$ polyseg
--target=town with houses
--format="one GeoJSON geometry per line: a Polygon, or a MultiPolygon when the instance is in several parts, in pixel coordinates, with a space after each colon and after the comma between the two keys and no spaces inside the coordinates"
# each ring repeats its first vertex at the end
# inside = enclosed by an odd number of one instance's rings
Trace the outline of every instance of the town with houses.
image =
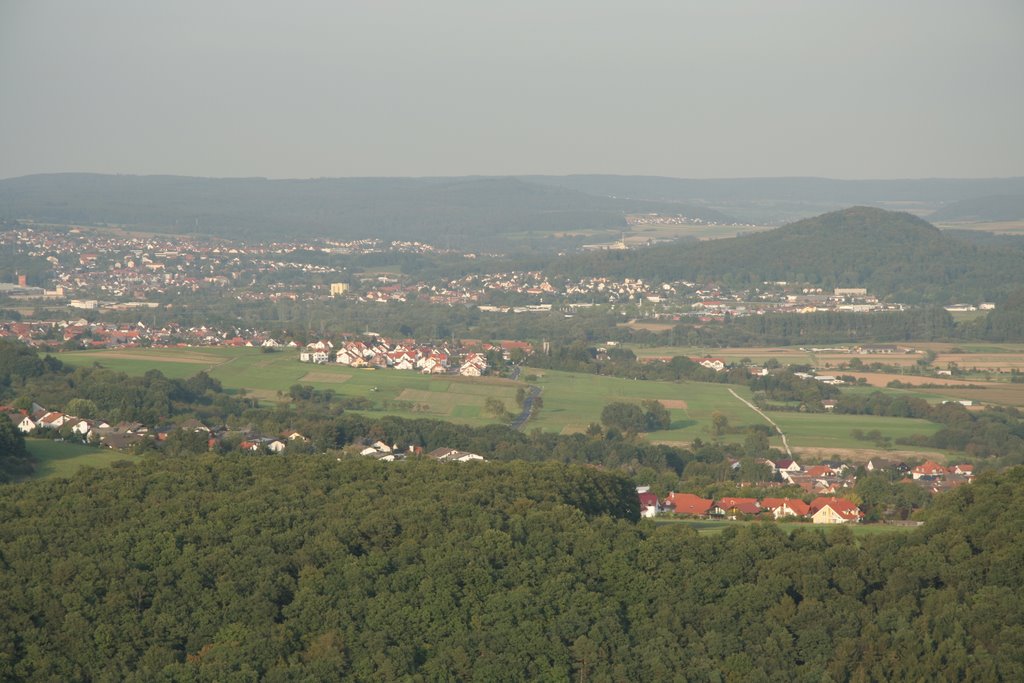
{"type": "MultiPolygon", "coordinates": [[[[316,240],[247,245],[243,243],[178,236],[137,236],[22,225],[0,233],[0,251],[44,265],[0,285],[0,296],[15,306],[65,307],[82,310],[126,310],[170,307],[192,294],[214,293],[241,301],[309,301],[337,299],[366,303],[423,303],[474,306],[486,313],[531,313],[558,310],[570,315],[577,308],[601,305],[633,305],[637,314],[649,319],[676,321],[686,318],[705,321],[770,313],[806,313],[826,311],[874,312],[905,309],[904,304],[880,301],[864,288],[839,288],[829,291],[789,282],[764,282],[759,287],[737,290],[685,281],[651,282],[638,278],[583,277],[575,279],[550,277],[537,270],[472,274],[450,279],[423,280],[395,273],[355,272],[339,264],[344,257],[374,254],[433,254],[473,260],[482,255],[438,248],[425,243],[367,239],[350,242],[316,240]]],[[[988,311],[991,303],[963,304],[988,311]]]]}

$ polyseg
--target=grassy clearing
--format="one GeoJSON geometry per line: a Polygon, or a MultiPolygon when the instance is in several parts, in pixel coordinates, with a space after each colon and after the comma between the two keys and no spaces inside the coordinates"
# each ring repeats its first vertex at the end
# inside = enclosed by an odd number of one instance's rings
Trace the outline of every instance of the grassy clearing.
{"type": "MultiPolygon", "coordinates": [[[[734,426],[759,423],[764,421],[728,393],[728,386],[693,382],[678,383],[642,381],[578,373],[525,369],[524,374],[537,374],[540,378],[534,383],[543,389],[544,408],[530,424],[545,430],[562,432],[569,425],[578,426],[600,421],[600,414],[605,405],[618,401],[662,400],[671,405],[684,405],[688,407],[669,409],[673,428],[648,435],[652,439],[665,442],[689,442],[696,438],[707,440],[712,437],[709,428],[712,414],[717,411],[728,416],[734,426]]],[[[742,387],[733,387],[737,392],[749,398],[749,391],[742,387]]],[[[736,435],[735,439],[742,439],[742,435],[736,435]]]]}
{"type": "Polygon", "coordinates": [[[26,439],[26,446],[37,462],[36,471],[32,478],[39,479],[70,477],[82,467],[106,467],[115,461],[128,459],[132,457],[120,452],[107,449],[100,449],[80,444],[53,441],[46,439],[26,439]]]}
{"type": "Polygon", "coordinates": [[[883,435],[894,439],[920,434],[931,435],[940,430],[942,425],[924,420],[887,417],[848,415],[816,414],[793,412],[779,413],[773,412],[768,415],[780,426],[787,436],[792,447],[830,447],[843,448],[872,447],[872,443],[857,440],[850,436],[851,432],[856,429],[867,431],[878,430],[883,435]]]}
{"type": "MultiPolygon", "coordinates": [[[[745,526],[770,524],[776,526],[785,533],[790,534],[797,529],[813,529],[827,532],[841,525],[814,525],[810,523],[758,521],[751,522],[723,520],[706,520],[662,518],[657,520],[655,524],[682,524],[695,528],[701,535],[712,535],[719,534],[727,528],[740,528],[745,526]]],[[[895,533],[906,533],[916,527],[909,527],[881,524],[851,524],[843,526],[852,530],[854,536],[866,536],[895,533]]]]}

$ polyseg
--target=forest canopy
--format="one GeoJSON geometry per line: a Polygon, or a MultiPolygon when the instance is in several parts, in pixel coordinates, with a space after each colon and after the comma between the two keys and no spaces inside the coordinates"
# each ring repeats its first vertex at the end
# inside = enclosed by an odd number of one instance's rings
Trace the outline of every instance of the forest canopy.
{"type": "Polygon", "coordinates": [[[1021,599],[1024,540],[1024,469],[986,476],[939,499],[918,531],[854,538],[847,529],[783,532],[773,524],[748,525],[705,538],[684,525],[637,523],[636,495],[627,479],[590,468],[529,463],[448,465],[421,460],[395,464],[321,457],[196,457],[162,459],[0,488],[0,678],[48,680],[396,680],[400,679],[521,680],[584,678],[588,680],[1021,680],[1024,675],[1024,610],[1021,599]]]}

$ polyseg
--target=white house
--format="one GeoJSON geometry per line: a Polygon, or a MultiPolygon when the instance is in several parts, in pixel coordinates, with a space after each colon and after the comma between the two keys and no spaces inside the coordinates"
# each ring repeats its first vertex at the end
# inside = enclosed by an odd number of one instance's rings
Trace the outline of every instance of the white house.
{"type": "Polygon", "coordinates": [[[31,417],[26,415],[21,421],[16,424],[18,430],[24,433],[28,433],[36,428],[36,424],[31,417]]]}
{"type": "Polygon", "coordinates": [[[459,374],[463,376],[474,377],[480,377],[482,374],[481,368],[476,365],[471,363],[465,363],[460,367],[459,374]]]}

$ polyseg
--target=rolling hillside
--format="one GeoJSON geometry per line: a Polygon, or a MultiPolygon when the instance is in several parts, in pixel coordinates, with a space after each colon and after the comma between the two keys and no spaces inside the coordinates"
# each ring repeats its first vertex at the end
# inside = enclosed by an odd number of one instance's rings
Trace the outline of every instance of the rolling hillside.
{"type": "Polygon", "coordinates": [[[605,252],[582,255],[556,265],[562,274],[596,274],[653,278],[665,280],[681,279],[746,286],[768,281],[807,282],[823,288],[863,286],[881,297],[911,303],[947,303],[954,300],[974,301],[997,298],[1024,284],[1024,251],[1013,248],[992,248],[964,242],[946,235],[927,222],[909,214],[866,207],[854,207],[808,219],[762,233],[695,244],[691,242],[628,252],[605,252]]]}

